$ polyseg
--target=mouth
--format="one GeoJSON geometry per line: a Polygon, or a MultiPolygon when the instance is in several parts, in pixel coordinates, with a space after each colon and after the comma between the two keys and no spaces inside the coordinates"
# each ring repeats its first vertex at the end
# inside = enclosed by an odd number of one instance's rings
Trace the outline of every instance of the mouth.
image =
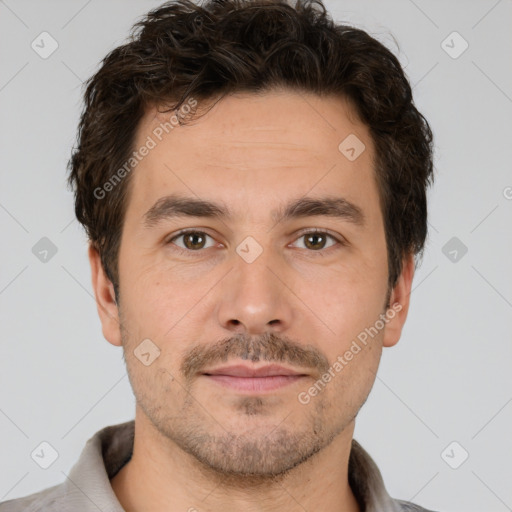
{"type": "Polygon", "coordinates": [[[210,381],[229,389],[240,392],[259,393],[270,392],[297,382],[308,376],[307,374],[288,368],[278,365],[268,365],[257,368],[240,364],[216,368],[202,373],[203,376],[207,377],[210,381]]]}

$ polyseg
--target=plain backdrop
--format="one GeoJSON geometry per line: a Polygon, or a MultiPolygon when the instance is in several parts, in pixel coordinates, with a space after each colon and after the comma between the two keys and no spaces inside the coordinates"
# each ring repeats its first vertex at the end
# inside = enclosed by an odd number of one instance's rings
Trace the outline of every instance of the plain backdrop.
{"type": "MultiPolygon", "coordinates": [[[[363,28],[397,54],[413,86],[416,105],[431,123],[436,143],[436,183],[429,193],[429,236],[422,264],[415,276],[408,320],[401,340],[395,348],[385,349],[375,386],[357,421],[355,436],[377,461],[390,495],[436,510],[460,512],[500,512],[512,509],[512,379],[511,372],[512,354],[512,66],[512,1],[328,0],[326,4],[335,19],[363,28]]],[[[104,340],[92,294],[85,233],[74,217],[72,194],[66,187],[66,166],[75,137],[81,102],[82,82],[92,75],[107,52],[124,41],[134,21],[161,2],[141,0],[80,0],[54,1],[0,0],[0,126],[1,164],[0,210],[1,234],[0,293],[1,322],[0,363],[0,501],[19,497],[62,482],[78,457],[87,439],[102,427],[134,418],[134,400],[120,351],[104,340]],[[39,468],[30,455],[45,440],[58,451],[58,459],[47,469],[39,468]],[[31,47],[43,37],[48,51],[55,40],[59,47],[45,59],[31,47]],[[43,262],[38,255],[38,243],[52,248],[43,262]]]]}

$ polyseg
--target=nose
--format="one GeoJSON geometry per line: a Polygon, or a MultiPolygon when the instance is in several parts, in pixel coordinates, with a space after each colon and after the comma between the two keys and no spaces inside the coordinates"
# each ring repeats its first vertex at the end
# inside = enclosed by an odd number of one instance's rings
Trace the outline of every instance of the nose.
{"type": "Polygon", "coordinates": [[[226,277],[222,285],[217,313],[220,325],[231,332],[258,335],[270,330],[274,332],[285,332],[293,322],[294,309],[290,301],[294,295],[287,288],[287,279],[284,270],[266,256],[264,251],[254,262],[248,263],[241,258],[235,258],[235,267],[226,277]]]}

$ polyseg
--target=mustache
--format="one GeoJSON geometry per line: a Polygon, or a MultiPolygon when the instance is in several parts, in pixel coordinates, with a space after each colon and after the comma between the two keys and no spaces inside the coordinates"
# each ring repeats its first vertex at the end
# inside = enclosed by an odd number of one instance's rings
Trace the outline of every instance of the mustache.
{"type": "Polygon", "coordinates": [[[223,339],[212,345],[196,345],[187,352],[180,366],[180,370],[186,381],[190,381],[193,377],[207,367],[222,362],[226,362],[230,359],[240,358],[254,362],[265,361],[273,363],[287,363],[294,366],[312,368],[318,371],[319,377],[329,370],[329,361],[318,349],[311,345],[302,345],[286,337],[277,336],[273,333],[267,332],[255,338],[243,333],[223,339]]]}

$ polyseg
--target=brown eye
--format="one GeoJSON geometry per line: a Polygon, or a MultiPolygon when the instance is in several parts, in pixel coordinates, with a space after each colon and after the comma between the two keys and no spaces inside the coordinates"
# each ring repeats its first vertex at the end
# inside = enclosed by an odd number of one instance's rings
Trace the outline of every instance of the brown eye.
{"type": "Polygon", "coordinates": [[[320,251],[327,248],[331,247],[337,243],[342,245],[341,241],[337,240],[334,236],[322,231],[312,231],[301,234],[298,240],[304,240],[303,244],[305,248],[311,251],[320,251]],[[329,239],[333,241],[330,245],[326,245],[329,241],[329,239]]]}
{"type": "Polygon", "coordinates": [[[325,234],[319,234],[316,233],[312,234],[304,235],[305,245],[307,247],[314,250],[323,249],[325,246],[327,238],[325,234]]]}
{"type": "Polygon", "coordinates": [[[202,249],[209,248],[205,246],[207,238],[211,238],[210,235],[200,231],[184,231],[175,236],[168,241],[169,244],[172,243],[176,245],[179,249],[187,251],[194,251],[196,252],[202,249]],[[175,242],[178,240],[182,240],[182,245],[175,242]]]}
{"type": "Polygon", "coordinates": [[[205,237],[200,233],[188,233],[183,236],[184,245],[190,250],[199,249],[203,248],[205,241],[205,237]]]}

